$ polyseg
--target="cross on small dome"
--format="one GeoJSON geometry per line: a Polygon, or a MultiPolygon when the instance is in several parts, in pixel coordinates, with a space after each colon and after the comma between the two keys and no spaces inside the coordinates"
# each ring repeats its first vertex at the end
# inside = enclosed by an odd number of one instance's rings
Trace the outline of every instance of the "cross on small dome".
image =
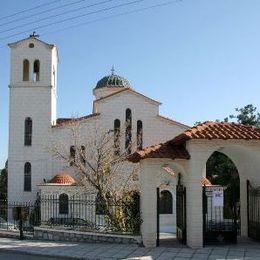
{"type": "Polygon", "coordinates": [[[111,75],[114,75],[115,69],[114,70],[114,65],[112,65],[111,71],[111,75]]]}

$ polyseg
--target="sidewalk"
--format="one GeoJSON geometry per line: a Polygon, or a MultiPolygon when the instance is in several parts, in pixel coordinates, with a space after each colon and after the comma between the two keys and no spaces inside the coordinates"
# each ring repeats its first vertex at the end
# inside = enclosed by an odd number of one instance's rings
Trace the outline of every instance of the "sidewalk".
{"type": "Polygon", "coordinates": [[[105,260],[114,259],[132,259],[151,260],[156,259],[160,260],[177,259],[190,259],[194,260],[205,259],[213,260],[220,259],[229,259],[235,260],[239,259],[254,260],[260,260],[260,243],[250,242],[241,243],[237,245],[217,247],[208,247],[201,249],[177,248],[164,247],[154,248],[145,248],[134,245],[114,244],[94,243],[96,244],[88,243],[54,242],[29,240],[20,240],[8,238],[0,238],[0,251],[6,251],[25,254],[50,256],[62,259],[107,259],[105,260]]]}

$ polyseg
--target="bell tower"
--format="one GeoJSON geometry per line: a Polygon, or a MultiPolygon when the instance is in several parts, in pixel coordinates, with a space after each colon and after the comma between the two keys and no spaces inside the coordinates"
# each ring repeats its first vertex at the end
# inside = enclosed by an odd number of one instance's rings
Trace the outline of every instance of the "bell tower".
{"type": "Polygon", "coordinates": [[[11,48],[11,67],[10,78],[9,131],[8,180],[8,201],[34,201],[38,190],[37,185],[42,183],[43,178],[49,178],[50,172],[50,156],[48,148],[50,143],[51,131],[51,126],[56,123],[56,94],[58,53],[55,45],[46,43],[38,39],[39,36],[33,33],[30,37],[7,45],[11,48]]]}

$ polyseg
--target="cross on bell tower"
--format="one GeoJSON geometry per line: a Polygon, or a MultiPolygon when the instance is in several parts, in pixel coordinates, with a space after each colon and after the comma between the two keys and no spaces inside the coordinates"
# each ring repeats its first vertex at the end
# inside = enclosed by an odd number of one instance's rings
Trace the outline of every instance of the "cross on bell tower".
{"type": "Polygon", "coordinates": [[[32,34],[30,34],[31,39],[32,38],[39,38],[40,35],[38,33],[37,35],[35,31],[34,30],[32,34]]]}

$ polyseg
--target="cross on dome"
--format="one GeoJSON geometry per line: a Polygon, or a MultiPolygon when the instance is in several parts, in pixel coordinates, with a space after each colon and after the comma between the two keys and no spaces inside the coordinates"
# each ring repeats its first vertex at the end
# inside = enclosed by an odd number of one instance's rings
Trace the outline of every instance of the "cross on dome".
{"type": "Polygon", "coordinates": [[[114,65],[112,65],[111,71],[111,75],[114,75],[115,69],[114,70],[114,65]]]}

